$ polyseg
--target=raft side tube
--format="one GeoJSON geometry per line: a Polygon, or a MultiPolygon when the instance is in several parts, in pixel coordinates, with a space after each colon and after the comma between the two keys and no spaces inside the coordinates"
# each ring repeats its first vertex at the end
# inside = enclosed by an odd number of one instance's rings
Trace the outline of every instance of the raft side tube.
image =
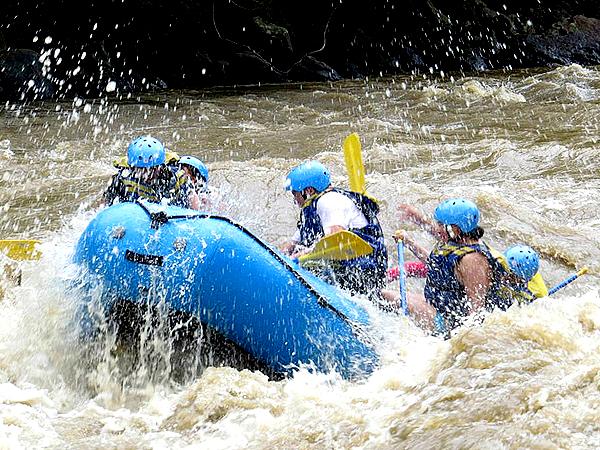
{"type": "Polygon", "coordinates": [[[121,203],[101,211],[85,230],[77,246],[75,262],[102,277],[105,294],[132,302],[165,301],[173,309],[191,314],[276,370],[286,372],[302,363],[311,363],[320,371],[335,370],[348,379],[370,373],[376,367],[378,358],[368,339],[366,328],[369,323],[367,313],[339,290],[318,279],[263,242],[240,225],[224,217],[212,216],[184,209],[150,204],[121,203]]]}

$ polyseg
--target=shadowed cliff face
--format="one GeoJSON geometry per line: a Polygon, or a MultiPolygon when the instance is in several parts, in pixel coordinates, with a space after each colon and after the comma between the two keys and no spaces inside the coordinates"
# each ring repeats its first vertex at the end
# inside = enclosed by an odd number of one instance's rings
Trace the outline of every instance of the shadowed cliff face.
{"type": "Polygon", "coordinates": [[[331,3],[314,0],[295,2],[280,0],[199,1],[195,0],[114,0],[110,1],[46,0],[8,0],[2,9],[0,20],[0,97],[13,99],[55,96],[97,96],[107,91],[124,93],[161,87],[182,88],[266,82],[312,81],[416,71],[435,74],[453,71],[475,71],[575,63],[600,65],[600,7],[597,0],[564,1],[556,0],[469,0],[450,3],[439,0],[375,1],[337,0],[331,3]]]}

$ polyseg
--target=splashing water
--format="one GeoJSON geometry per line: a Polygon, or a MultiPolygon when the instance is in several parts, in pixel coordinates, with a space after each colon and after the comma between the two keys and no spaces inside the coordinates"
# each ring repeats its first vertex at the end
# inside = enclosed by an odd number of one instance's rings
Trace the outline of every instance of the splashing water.
{"type": "MultiPolygon", "coordinates": [[[[0,309],[0,445],[9,448],[405,448],[598,448],[600,439],[598,410],[600,357],[599,254],[598,144],[600,71],[572,65],[547,72],[499,74],[442,82],[418,78],[262,87],[219,92],[160,92],[122,103],[106,99],[4,107],[0,113],[0,193],[2,238],[38,238],[43,240],[41,261],[22,263],[22,285],[6,286],[0,309]],[[267,241],[277,244],[292,234],[298,212],[281,185],[286,172],[304,158],[316,158],[330,167],[335,185],[347,185],[340,142],[353,130],[361,135],[369,192],[382,201],[382,220],[387,238],[397,228],[396,205],[410,202],[428,213],[445,196],[457,195],[471,197],[481,206],[487,239],[501,249],[520,240],[534,246],[544,258],[540,269],[551,286],[586,264],[592,271],[551,298],[490,315],[481,326],[464,327],[448,342],[424,335],[411,321],[369,308],[382,366],[363,382],[347,382],[335,374],[316,374],[303,367],[290,379],[275,381],[260,372],[236,369],[217,359],[214,366],[176,377],[172,369],[197,365],[197,361],[171,365],[174,348],[173,336],[149,333],[137,343],[142,356],[119,353],[117,339],[109,326],[98,345],[82,342],[77,324],[78,297],[68,288],[76,273],[71,261],[75,241],[94,214],[93,203],[113,172],[112,161],[123,153],[128,141],[140,134],[152,133],[180,154],[194,154],[208,163],[213,189],[226,213],[267,241]]],[[[433,241],[419,230],[409,230],[429,246],[433,241]]],[[[409,289],[422,289],[421,280],[409,280],[409,289]]]]}

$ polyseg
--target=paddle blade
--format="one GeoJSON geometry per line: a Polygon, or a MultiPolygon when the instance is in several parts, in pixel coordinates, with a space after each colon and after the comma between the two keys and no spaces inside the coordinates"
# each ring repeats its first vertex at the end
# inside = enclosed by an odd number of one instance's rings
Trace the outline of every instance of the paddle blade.
{"type": "Polygon", "coordinates": [[[357,133],[351,133],[344,141],[343,145],[345,164],[349,179],[350,190],[356,192],[363,194],[366,192],[365,171],[362,157],[360,140],[357,133]]]}
{"type": "Polygon", "coordinates": [[[367,242],[354,233],[347,231],[340,231],[324,237],[318,242],[311,253],[298,257],[299,262],[303,262],[321,259],[340,261],[350,260],[358,257],[365,256],[372,253],[373,249],[367,242]]]}
{"type": "Polygon", "coordinates": [[[0,252],[4,253],[10,258],[16,260],[36,260],[41,257],[41,253],[35,247],[35,245],[41,242],[37,240],[0,240],[0,252]]]}
{"type": "Polygon", "coordinates": [[[540,298],[548,296],[549,292],[544,280],[540,272],[537,272],[528,283],[528,289],[533,293],[536,298],[540,298]]]}

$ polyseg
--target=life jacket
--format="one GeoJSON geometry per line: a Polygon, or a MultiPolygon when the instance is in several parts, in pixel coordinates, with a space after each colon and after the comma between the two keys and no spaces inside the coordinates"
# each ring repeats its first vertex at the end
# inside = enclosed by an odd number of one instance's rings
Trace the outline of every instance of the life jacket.
{"type": "Polygon", "coordinates": [[[189,185],[184,172],[174,166],[169,165],[164,166],[161,178],[150,183],[142,181],[138,177],[134,176],[132,171],[128,168],[122,168],[115,176],[105,196],[108,204],[111,204],[118,200],[119,202],[132,201],[139,199],[144,199],[151,202],[160,203],[166,200],[168,204],[189,208],[189,185]]]}
{"type": "Polygon", "coordinates": [[[499,286],[498,279],[498,264],[485,243],[475,244],[459,244],[451,241],[446,243],[438,243],[430,253],[427,263],[427,275],[424,293],[426,299],[444,319],[448,330],[452,329],[459,325],[462,318],[466,317],[470,312],[465,289],[456,277],[455,270],[456,266],[465,255],[477,252],[483,254],[490,264],[492,278],[490,286],[485,299],[485,308],[490,310],[498,306],[502,307],[503,300],[498,293],[499,286]]]}
{"type": "Polygon", "coordinates": [[[498,296],[502,300],[500,301],[501,309],[505,310],[515,302],[515,301],[520,304],[526,304],[531,302],[538,297],[528,288],[527,283],[517,283],[513,282],[509,283],[505,282],[499,282],[498,296]]]}
{"type": "Polygon", "coordinates": [[[328,192],[337,192],[349,198],[363,214],[367,221],[367,226],[360,228],[353,228],[349,230],[363,239],[373,247],[373,254],[341,262],[340,265],[361,268],[375,268],[385,276],[387,268],[387,251],[381,226],[377,217],[379,206],[373,199],[361,194],[337,188],[330,188],[309,198],[302,207],[299,221],[297,225],[300,233],[300,244],[309,247],[324,236],[324,231],[321,220],[317,212],[317,205],[320,198],[328,192]]]}

